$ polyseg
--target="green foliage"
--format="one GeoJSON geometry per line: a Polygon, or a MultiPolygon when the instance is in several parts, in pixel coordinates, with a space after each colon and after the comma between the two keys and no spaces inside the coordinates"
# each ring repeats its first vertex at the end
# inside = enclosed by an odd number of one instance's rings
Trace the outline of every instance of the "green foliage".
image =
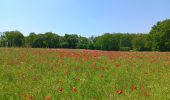
{"type": "Polygon", "coordinates": [[[31,32],[28,37],[27,35],[25,38],[25,46],[28,47],[33,47],[34,40],[35,40],[37,35],[33,32],[31,32]]]}
{"type": "Polygon", "coordinates": [[[149,51],[150,49],[149,45],[148,34],[137,34],[133,36],[132,42],[133,50],[138,51],[149,51]]]}
{"type": "Polygon", "coordinates": [[[46,97],[50,95],[51,100],[91,100],[95,99],[100,100],[126,100],[128,97],[128,100],[170,100],[169,94],[170,73],[170,53],[152,52],[114,52],[83,50],[58,49],[60,50],[47,49],[11,48],[10,48],[0,48],[0,100],[47,100],[46,97]],[[77,90],[76,92],[72,91],[74,86],[77,90]],[[118,90],[122,90],[122,93],[118,92],[118,90]],[[132,88],[135,86],[137,88],[132,88]]]}
{"type": "Polygon", "coordinates": [[[85,37],[79,36],[77,46],[76,48],[83,49],[88,49],[89,47],[89,40],[85,37]]]}
{"type": "Polygon", "coordinates": [[[151,37],[152,41],[152,48],[153,50],[164,51],[170,51],[170,19],[168,19],[161,22],[158,22],[157,24],[153,26],[150,32],[151,37]]]}
{"type": "Polygon", "coordinates": [[[119,50],[122,51],[130,51],[130,47],[120,47],[119,50]]]}
{"type": "Polygon", "coordinates": [[[118,50],[122,50],[121,46],[122,47],[128,47],[129,51],[132,47],[132,38],[133,34],[127,34],[117,33],[109,34],[111,33],[107,33],[101,36],[97,37],[96,38],[95,45],[96,49],[107,50],[116,50],[116,51],[118,50]]]}
{"type": "Polygon", "coordinates": [[[67,34],[66,33],[64,37],[66,42],[68,43],[68,47],[71,48],[76,48],[76,46],[78,42],[78,36],[75,34],[70,34],[72,35],[67,34]]]}
{"type": "Polygon", "coordinates": [[[3,33],[5,34],[1,36],[1,41],[2,39],[1,43],[5,46],[10,47],[19,47],[24,46],[24,37],[22,33],[18,31],[7,31],[3,33]]]}
{"type": "Polygon", "coordinates": [[[83,37],[76,34],[65,34],[64,36],[60,36],[56,34],[51,32],[47,32],[43,34],[37,34],[33,32],[29,34],[29,36],[24,37],[22,33],[18,31],[13,31],[1,32],[0,41],[0,47],[24,47],[43,48],[59,48],[84,49],[88,49],[95,50],[93,49],[102,50],[119,51],[117,50],[123,51],[127,51],[131,50],[138,51],[170,51],[170,19],[168,19],[161,22],[159,22],[151,28],[150,34],[144,34],[124,33],[106,33],[100,36],[94,37],[93,35],[89,38],[83,37]]]}
{"type": "Polygon", "coordinates": [[[32,47],[37,48],[55,48],[59,47],[59,35],[56,34],[51,32],[47,32],[44,34],[37,34],[39,35],[30,34],[29,39],[30,37],[31,42],[30,40],[30,45],[32,42],[32,47]]]}
{"type": "Polygon", "coordinates": [[[119,47],[129,47],[129,49],[132,49],[132,40],[133,34],[127,34],[129,33],[125,34],[119,34],[120,36],[119,35],[120,38],[119,43],[119,47]]]}
{"type": "Polygon", "coordinates": [[[107,50],[118,50],[119,48],[119,43],[118,45],[119,41],[116,35],[115,34],[105,33],[105,34],[96,38],[96,42],[95,45],[96,49],[107,50]]]}

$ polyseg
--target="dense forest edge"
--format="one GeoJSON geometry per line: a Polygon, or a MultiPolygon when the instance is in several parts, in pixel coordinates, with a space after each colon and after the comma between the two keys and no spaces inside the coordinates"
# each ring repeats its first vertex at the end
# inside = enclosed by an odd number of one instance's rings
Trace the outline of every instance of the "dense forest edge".
{"type": "Polygon", "coordinates": [[[24,36],[20,31],[11,31],[1,32],[0,35],[0,47],[18,47],[39,48],[61,48],[82,49],[100,50],[117,51],[170,51],[170,19],[167,19],[162,21],[158,21],[157,24],[152,27],[149,33],[143,34],[145,33],[140,33],[136,34],[132,33],[106,33],[100,36],[92,36],[88,38],[75,34],[66,34],[63,36],[61,36],[55,33],[51,32],[47,32],[43,34],[37,34],[33,32],[31,32],[28,36],[24,36]]]}

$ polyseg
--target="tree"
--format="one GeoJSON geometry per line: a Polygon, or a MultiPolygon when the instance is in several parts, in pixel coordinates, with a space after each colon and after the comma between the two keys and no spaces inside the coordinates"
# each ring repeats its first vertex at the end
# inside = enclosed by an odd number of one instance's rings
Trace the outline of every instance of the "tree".
{"type": "Polygon", "coordinates": [[[133,50],[138,51],[146,51],[150,50],[150,48],[148,44],[149,44],[148,39],[148,34],[138,34],[134,35],[134,36],[132,40],[132,42],[133,50]]]}
{"type": "Polygon", "coordinates": [[[32,44],[34,48],[55,48],[59,47],[59,39],[60,39],[59,35],[56,34],[51,32],[47,32],[44,34],[39,34],[35,36],[32,34],[30,34],[30,42],[33,42],[33,44],[32,44]]]}
{"type": "Polygon", "coordinates": [[[66,37],[62,36],[60,36],[59,41],[59,47],[62,48],[69,48],[69,44],[66,40],[66,37]]]}
{"type": "Polygon", "coordinates": [[[55,48],[59,47],[59,36],[57,34],[50,32],[46,32],[44,35],[46,43],[47,43],[47,47],[50,48],[55,48]]]}
{"type": "Polygon", "coordinates": [[[0,32],[0,47],[1,47],[5,46],[4,37],[4,33],[2,32],[0,32]]]}
{"type": "Polygon", "coordinates": [[[75,48],[83,49],[87,49],[89,46],[89,40],[85,37],[79,36],[78,39],[77,47],[75,48]]]}
{"type": "Polygon", "coordinates": [[[119,50],[124,51],[128,51],[132,49],[132,40],[133,34],[129,34],[127,33],[125,34],[120,34],[119,38],[120,36],[119,43],[119,50]]]}
{"type": "Polygon", "coordinates": [[[78,41],[78,35],[77,34],[73,34],[69,35],[70,34],[65,34],[64,39],[67,44],[68,42],[68,47],[71,48],[76,48],[78,41]]]}
{"type": "Polygon", "coordinates": [[[89,46],[88,44],[88,49],[94,50],[95,49],[94,45],[96,41],[95,42],[96,38],[95,36],[92,36],[88,38],[89,46]]]}
{"type": "Polygon", "coordinates": [[[152,48],[153,50],[164,51],[170,51],[170,19],[167,19],[161,22],[157,22],[157,24],[153,26],[150,32],[151,37],[152,41],[152,48]]]}
{"type": "Polygon", "coordinates": [[[34,40],[36,39],[37,35],[33,32],[31,32],[28,37],[27,35],[25,38],[25,46],[28,47],[33,47],[34,40]]]}
{"type": "Polygon", "coordinates": [[[38,34],[35,39],[32,45],[33,48],[46,48],[47,46],[47,42],[46,44],[45,38],[43,34],[38,34]]]}
{"type": "Polygon", "coordinates": [[[5,34],[1,37],[3,37],[3,42],[6,42],[2,44],[6,44],[4,45],[8,47],[13,47],[11,46],[15,47],[19,47],[24,46],[24,37],[22,33],[18,31],[7,31],[3,33],[5,34]]]}
{"type": "Polygon", "coordinates": [[[107,50],[118,50],[119,48],[119,41],[117,37],[118,37],[118,35],[107,33],[104,34],[104,35],[96,37],[95,47],[96,49],[107,50]]]}

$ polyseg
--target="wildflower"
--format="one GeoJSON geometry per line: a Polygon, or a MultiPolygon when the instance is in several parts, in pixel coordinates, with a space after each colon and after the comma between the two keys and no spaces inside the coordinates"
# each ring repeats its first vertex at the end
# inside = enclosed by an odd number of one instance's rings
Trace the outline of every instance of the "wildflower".
{"type": "Polygon", "coordinates": [[[52,97],[48,96],[47,95],[46,100],[50,100],[50,98],[52,97]]]}
{"type": "Polygon", "coordinates": [[[62,93],[63,89],[61,86],[58,90],[59,93],[62,93]]]}
{"type": "Polygon", "coordinates": [[[137,89],[137,87],[136,86],[132,86],[132,89],[133,91],[137,89]]]}
{"type": "Polygon", "coordinates": [[[106,68],[102,67],[102,71],[103,70],[106,68]]]}
{"type": "Polygon", "coordinates": [[[73,87],[72,90],[72,92],[76,93],[78,91],[76,87],[73,87]]]}
{"type": "Polygon", "coordinates": [[[29,99],[32,100],[33,100],[33,96],[30,96],[29,99]]]}
{"type": "Polygon", "coordinates": [[[104,78],[104,75],[103,74],[98,77],[103,78],[104,78]]]}
{"type": "Polygon", "coordinates": [[[122,94],[123,92],[123,90],[116,90],[117,95],[118,94],[122,94]]]}
{"type": "Polygon", "coordinates": [[[120,64],[115,64],[116,67],[120,67],[120,64]]]}
{"type": "Polygon", "coordinates": [[[75,80],[80,81],[80,78],[76,78],[75,80]]]}

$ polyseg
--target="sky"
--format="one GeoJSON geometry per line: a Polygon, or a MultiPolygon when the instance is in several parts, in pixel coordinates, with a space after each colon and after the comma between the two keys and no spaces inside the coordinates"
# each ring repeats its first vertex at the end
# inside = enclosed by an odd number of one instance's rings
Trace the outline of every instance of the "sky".
{"type": "Polygon", "coordinates": [[[17,30],[21,32],[26,36],[31,32],[39,33],[52,32],[56,33],[60,35],[64,35],[65,33],[72,34],[77,34],[83,36],[89,37],[93,35],[94,36],[98,36],[104,33],[111,33],[116,32],[127,33],[148,33],[153,25],[157,23],[157,21],[161,21],[170,18],[170,0],[0,0],[0,32],[17,30]]]}

